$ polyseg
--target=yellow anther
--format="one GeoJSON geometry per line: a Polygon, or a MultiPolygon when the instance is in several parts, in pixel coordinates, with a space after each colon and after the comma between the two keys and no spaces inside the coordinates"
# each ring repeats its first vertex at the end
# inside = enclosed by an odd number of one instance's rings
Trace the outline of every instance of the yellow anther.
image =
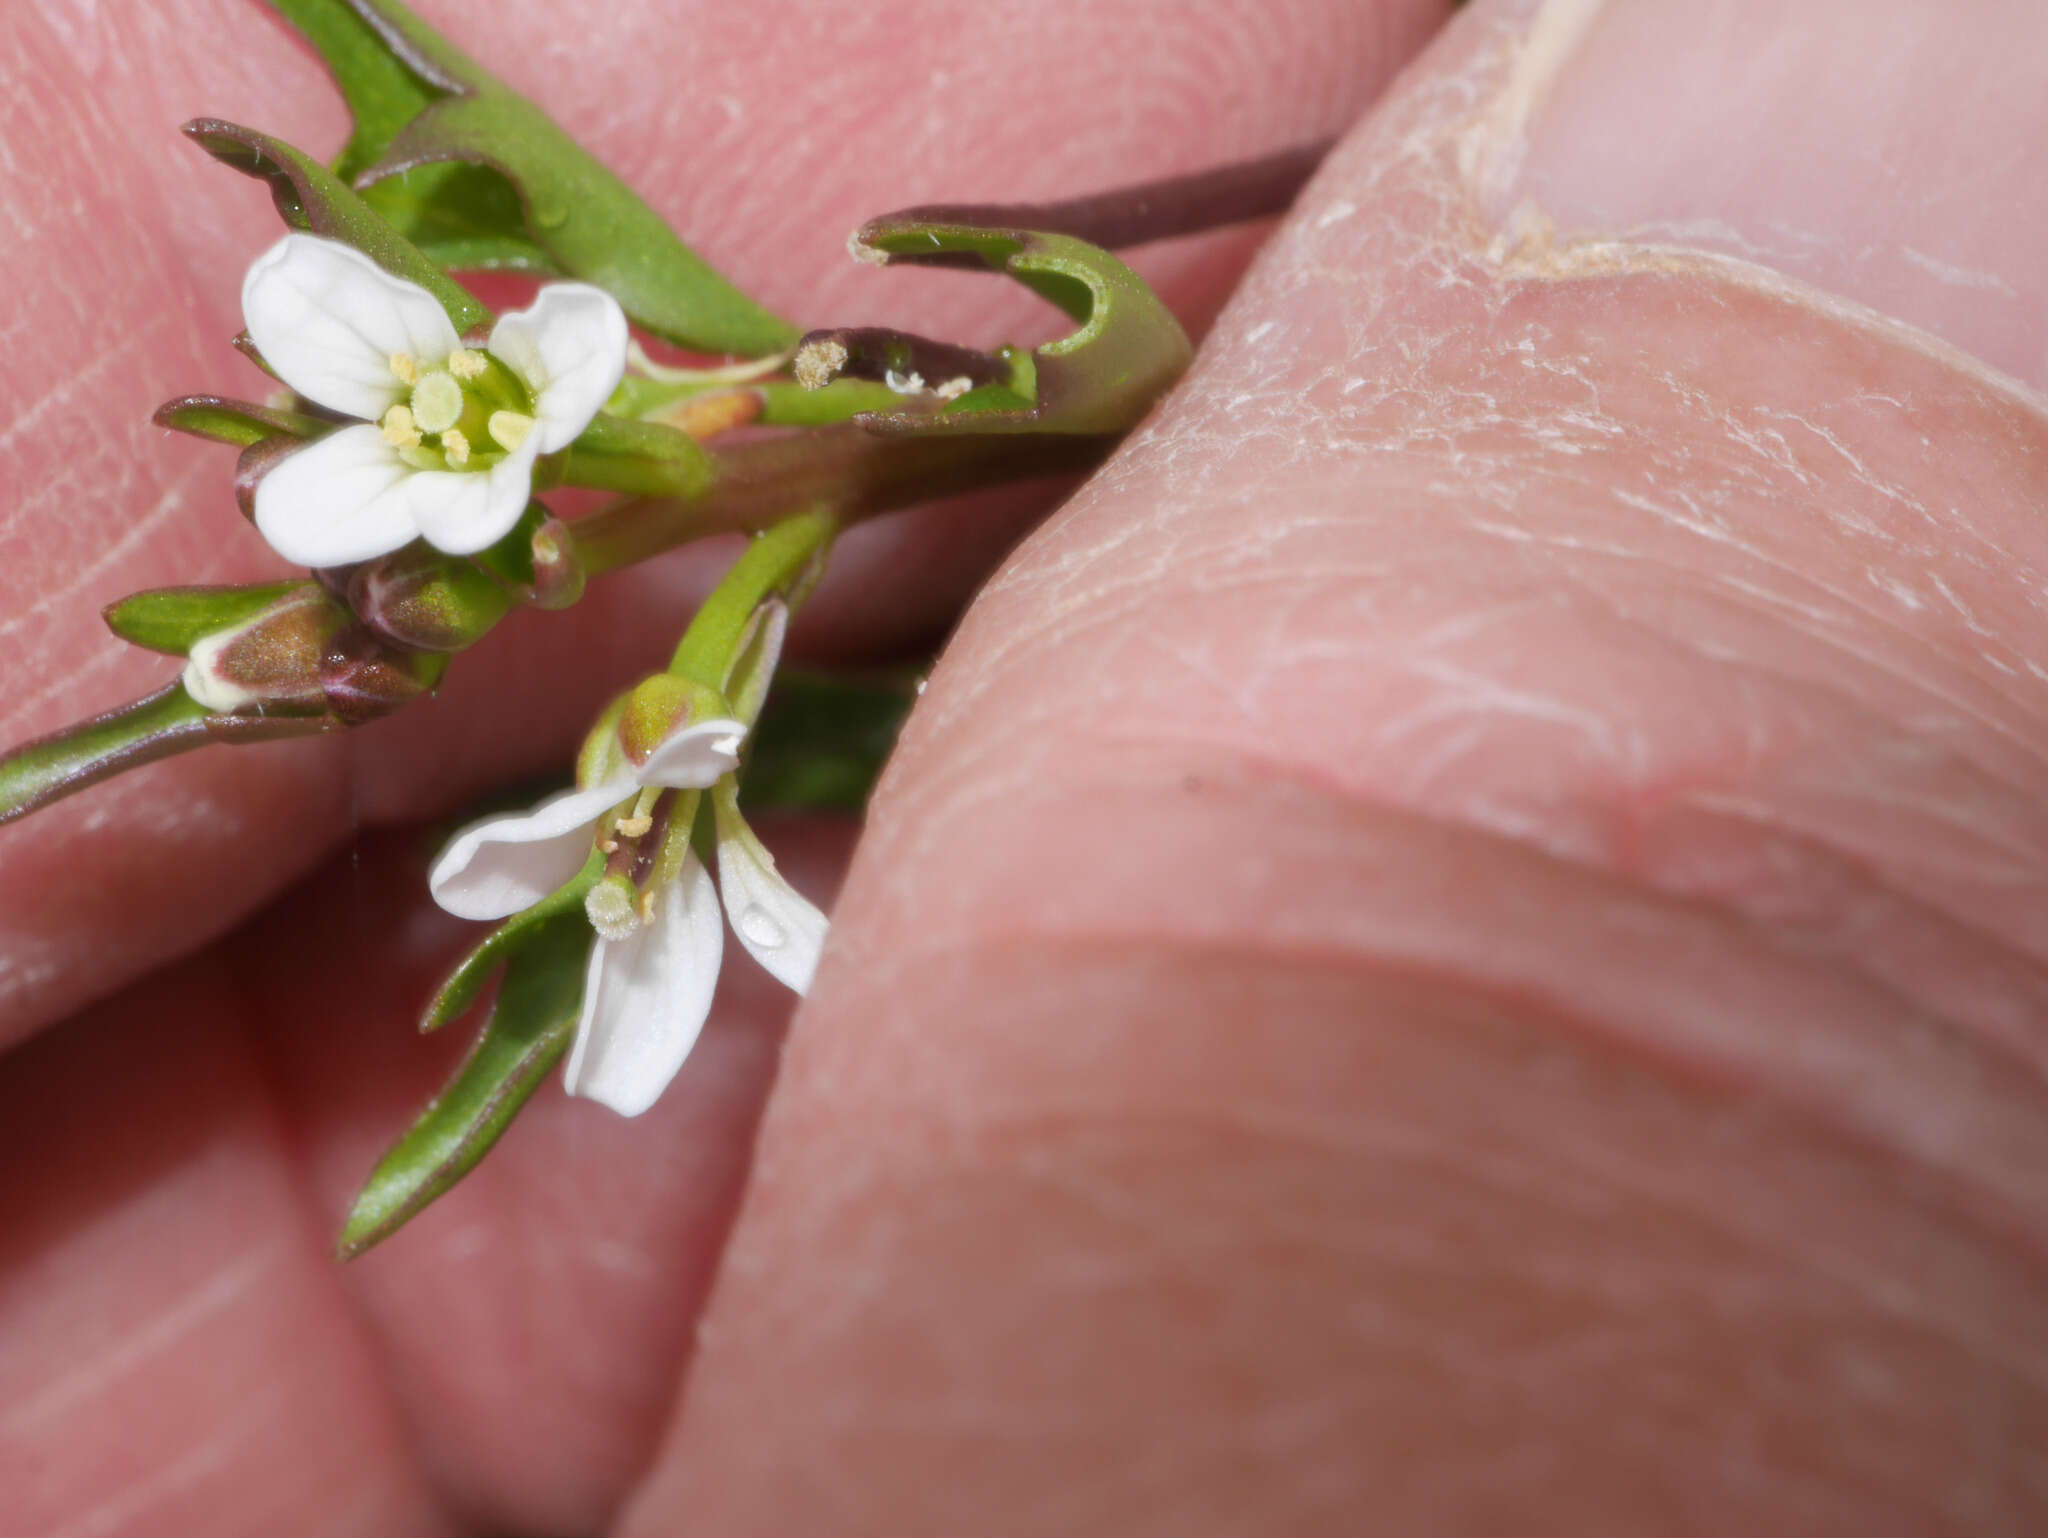
{"type": "Polygon", "coordinates": [[[422,440],[410,409],[403,404],[391,406],[381,421],[381,432],[385,441],[394,447],[402,449],[417,446],[422,440]]]}
{"type": "Polygon", "coordinates": [[[499,410],[492,413],[487,424],[490,436],[506,451],[513,452],[519,449],[534,427],[534,418],[523,414],[506,410],[499,410]]]}
{"type": "Polygon", "coordinates": [[[434,371],[423,375],[413,389],[410,405],[416,425],[424,433],[440,433],[454,426],[461,416],[464,406],[464,395],[461,387],[449,373],[434,371]]]}
{"type": "Polygon", "coordinates": [[[441,448],[450,466],[461,467],[468,461],[470,454],[470,446],[465,435],[455,428],[450,428],[441,433],[441,448]]]}
{"type": "Polygon", "coordinates": [[[639,838],[652,830],[653,818],[647,814],[634,817],[617,819],[615,826],[618,834],[629,839],[639,838]]]}
{"type": "Polygon", "coordinates": [[[469,349],[456,349],[447,360],[447,368],[458,380],[471,380],[480,376],[486,371],[487,363],[483,354],[469,349]]]}
{"type": "Polygon", "coordinates": [[[419,377],[419,371],[415,360],[408,354],[402,352],[392,354],[388,360],[391,371],[402,384],[410,386],[416,383],[419,377]]]}

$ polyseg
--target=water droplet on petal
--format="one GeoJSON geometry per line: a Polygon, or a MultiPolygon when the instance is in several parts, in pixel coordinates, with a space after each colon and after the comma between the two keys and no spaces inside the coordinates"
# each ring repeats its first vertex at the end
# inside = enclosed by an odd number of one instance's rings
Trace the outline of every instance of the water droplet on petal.
{"type": "Polygon", "coordinates": [[[787,938],[784,928],[767,910],[757,905],[748,905],[739,916],[735,925],[748,941],[759,948],[772,950],[780,947],[787,938]]]}

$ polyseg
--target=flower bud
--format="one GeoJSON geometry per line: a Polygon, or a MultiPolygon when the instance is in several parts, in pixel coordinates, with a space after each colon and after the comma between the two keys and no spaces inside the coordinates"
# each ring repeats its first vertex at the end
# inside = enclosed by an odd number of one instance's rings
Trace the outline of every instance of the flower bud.
{"type": "Polygon", "coordinates": [[[325,713],[328,703],[321,679],[321,667],[330,639],[350,622],[347,612],[319,587],[305,583],[241,623],[203,637],[191,645],[182,681],[188,696],[215,714],[316,715],[325,713]]]}
{"type": "Polygon", "coordinates": [[[331,716],[342,726],[355,726],[388,714],[435,688],[447,666],[446,654],[408,651],[379,637],[366,626],[357,623],[331,637],[319,666],[319,683],[331,716]]]}
{"type": "Polygon", "coordinates": [[[205,636],[192,643],[182,681],[186,693],[211,713],[208,729],[222,736],[248,735],[261,723],[275,724],[282,718],[303,718],[310,730],[325,725],[351,726],[384,715],[433,688],[445,667],[445,657],[400,648],[370,631],[320,586],[306,582],[242,622],[205,636]]]}
{"type": "Polygon", "coordinates": [[[661,744],[694,721],[709,721],[732,715],[728,704],[714,691],[676,674],[664,673],[646,678],[627,693],[617,723],[617,737],[628,760],[636,766],[645,764],[661,744]]]}
{"type": "Polygon", "coordinates": [[[446,654],[467,648],[487,633],[512,607],[513,598],[474,562],[417,543],[360,565],[353,571],[348,584],[349,605],[370,629],[408,649],[446,654]]]}

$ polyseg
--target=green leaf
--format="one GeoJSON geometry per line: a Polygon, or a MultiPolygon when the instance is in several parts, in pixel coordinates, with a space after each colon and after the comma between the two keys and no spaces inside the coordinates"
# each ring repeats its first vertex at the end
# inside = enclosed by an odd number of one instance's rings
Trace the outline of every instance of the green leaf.
{"type": "MultiPolygon", "coordinates": [[[[348,182],[381,157],[394,138],[426,108],[471,81],[488,79],[469,60],[410,17],[380,15],[373,7],[352,7],[346,0],[270,0],[274,7],[310,42],[328,66],[350,110],[353,130],[333,169],[348,182]],[[395,23],[411,22],[413,31],[395,23]]],[[[500,172],[484,166],[450,162],[419,167],[362,189],[363,200],[443,268],[458,270],[511,269],[551,273],[554,265],[524,234],[524,214],[517,192],[500,172]]]]}
{"type": "Polygon", "coordinates": [[[459,334],[469,333],[490,323],[490,313],[327,168],[281,140],[220,120],[200,119],[185,124],[183,131],[211,155],[235,169],[268,182],[279,213],[289,226],[348,243],[374,260],[387,271],[428,290],[442,305],[459,334]]]}
{"type": "Polygon", "coordinates": [[[419,1024],[423,1034],[434,1031],[460,1017],[471,1006],[488,980],[525,946],[540,937],[548,921],[560,915],[581,910],[586,895],[602,873],[605,857],[594,849],[584,868],[568,883],[538,903],[504,920],[457,965],[430,1001],[419,1024]]]}
{"type": "Polygon", "coordinates": [[[193,586],[144,591],[115,602],[103,610],[104,621],[117,636],[137,646],[184,657],[196,642],[216,633],[243,624],[279,600],[295,592],[312,588],[314,583],[287,581],[245,586],[193,586]]]}
{"type": "Polygon", "coordinates": [[[695,255],[650,207],[530,103],[495,84],[437,102],[423,112],[362,175],[366,185],[431,164],[459,161],[496,169],[516,189],[523,214],[521,231],[554,270],[595,284],[613,293],[632,320],[654,334],[694,351],[754,355],[774,353],[794,341],[794,329],[756,304],[695,255]]]}
{"type": "Polygon", "coordinates": [[[580,911],[557,913],[541,925],[512,958],[492,1014],[473,1049],[443,1091],[377,1165],[351,1209],[337,1246],[342,1258],[353,1258],[387,1237],[457,1183],[487,1153],[572,1042],[580,1008],[587,958],[594,936],[580,911]]]}
{"type": "Polygon", "coordinates": [[[395,52],[374,23],[375,13],[356,10],[343,0],[269,0],[273,7],[306,38],[327,66],[343,96],[353,123],[351,136],[334,165],[338,176],[349,180],[381,154],[390,142],[416,115],[446,91],[418,71],[419,59],[410,65],[395,52]]]}
{"type": "Polygon", "coordinates": [[[333,424],[314,416],[212,395],[191,395],[165,403],[152,415],[155,425],[210,440],[245,447],[269,437],[313,438],[333,424]]]}
{"type": "MultiPolygon", "coordinates": [[[[986,382],[939,410],[872,412],[857,419],[872,431],[894,434],[993,433],[1119,434],[1128,431],[1179,378],[1192,358],[1192,347],[1175,317],[1132,270],[1107,251],[1069,236],[1005,226],[898,215],[872,221],[856,234],[855,243],[883,260],[945,266],[977,263],[1012,277],[1069,314],[1079,329],[1026,355],[1007,354],[1009,378],[986,382]]],[[[955,352],[950,346],[904,336],[905,345],[955,352]]],[[[812,340],[829,342],[841,333],[820,333],[812,340]]],[[[961,220],[983,217],[982,211],[962,211],[961,220]]]]}
{"type": "Polygon", "coordinates": [[[610,290],[634,321],[650,331],[695,350],[760,355],[775,352],[794,339],[794,330],[748,298],[694,254],[638,196],[531,103],[514,93],[394,0],[271,0],[325,60],[349,106],[355,126],[335,170],[357,184],[368,203],[443,267],[510,268],[578,277],[610,290]]]}
{"type": "Polygon", "coordinates": [[[921,674],[853,676],[786,668],[778,674],[766,706],[750,738],[749,760],[739,783],[743,810],[766,808],[857,812],[864,807],[917,696],[921,674]]]}

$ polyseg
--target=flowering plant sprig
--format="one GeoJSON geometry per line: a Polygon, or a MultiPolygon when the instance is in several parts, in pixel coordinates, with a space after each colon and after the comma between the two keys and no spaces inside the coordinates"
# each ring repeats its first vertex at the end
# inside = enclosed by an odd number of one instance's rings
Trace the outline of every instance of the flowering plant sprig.
{"type": "Polygon", "coordinates": [[[341,1248],[351,1255],[389,1235],[475,1165],[558,1061],[570,1091],[630,1116],[646,1110],[683,1065],[709,1011],[729,928],[756,963],[802,994],[826,945],[826,916],[787,883],[742,813],[743,800],[858,805],[909,696],[808,678],[776,690],[786,630],[848,525],[939,495],[1094,466],[1176,381],[1191,355],[1183,330],[1142,281],[1107,249],[1279,212],[1318,159],[1319,149],[1054,206],[916,208],[864,226],[854,252],[869,259],[971,267],[1011,277],[1067,313],[1074,330],[1037,348],[973,349],[893,330],[844,326],[801,335],[700,260],[649,207],[546,117],[392,0],[269,0],[327,63],[353,117],[350,140],[330,163],[250,128],[206,118],[185,133],[216,160],[266,184],[287,232],[246,271],[240,349],[275,382],[264,402],[198,393],[165,404],[159,423],[236,449],[233,499],[277,554],[307,574],[247,586],[163,588],[131,595],[105,611],[121,639],[183,660],[179,674],[150,695],[0,757],[0,823],[164,755],[350,728],[431,697],[451,663],[516,608],[565,609],[602,575],[709,535],[745,533],[750,543],[688,623],[671,658],[599,714],[566,791],[459,831],[434,862],[428,884],[442,907],[493,926],[434,996],[421,1024],[432,1031],[464,1015],[499,981],[474,1051],[376,1168],[349,1216],[341,1248]],[[488,267],[542,281],[528,306],[495,317],[453,274],[488,267]],[[612,494],[598,510],[569,520],[546,501],[562,486],[612,494]],[[649,356],[635,332],[703,359],[664,365],[649,356]]]}

